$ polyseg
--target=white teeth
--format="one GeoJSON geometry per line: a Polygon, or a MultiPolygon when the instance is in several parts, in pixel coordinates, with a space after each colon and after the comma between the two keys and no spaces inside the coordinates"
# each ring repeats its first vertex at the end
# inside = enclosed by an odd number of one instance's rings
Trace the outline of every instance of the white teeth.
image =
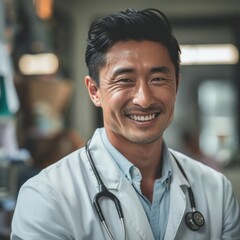
{"type": "Polygon", "coordinates": [[[156,114],[152,114],[150,115],[145,116],[133,115],[129,115],[129,117],[133,120],[142,122],[147,121],[153,120],[155,118],[156,114]]]}

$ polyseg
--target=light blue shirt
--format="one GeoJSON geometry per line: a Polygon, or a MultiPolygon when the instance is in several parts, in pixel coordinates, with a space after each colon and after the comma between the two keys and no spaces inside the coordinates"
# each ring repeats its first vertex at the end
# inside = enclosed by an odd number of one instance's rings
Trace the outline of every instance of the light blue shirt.
{"type": "Polygon", "coordinates": [[[163,150],[162,154],[163,164],[161,178],[156,180],[154,184],[153,195],[152,203],[142,194],[140,186],[142,178],[140,170],[136,167],[129,161],[110,143],[108,139],[105,130],[102,134],[102,139],[104,144],[114,160],[115,160],[121,170],[126,177],[132,184],[134,188],[138,194],[140,201],[145,211],[152,229],[154,236],[155,240],[163,240],[165,233],[169,214],[170,198],[170,191],[169,191],[171,179],[172,171],[172,166],[171,166],[169,153],[165,144],[163,144],[163,150]]]}

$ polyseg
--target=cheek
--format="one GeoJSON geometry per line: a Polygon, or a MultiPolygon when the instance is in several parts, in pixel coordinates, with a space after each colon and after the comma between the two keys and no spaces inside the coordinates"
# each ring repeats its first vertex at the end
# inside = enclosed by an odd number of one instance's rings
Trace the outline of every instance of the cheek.
{"type": "Polygon", "coordinates": [[[176,101],[176,92],[175,92],[168,90],[164,90],[160,91],[159,90],[156,94],[155,92],[156,99],[157,99],[164,104],[167,108],[170,108],[174,105],[176,101]]]}
{"type": "Polygon", "coordinates": [[[173,97],[171,100],[171,102],[170,100],[167,107],[168,111],[168,114],[170,122],[172,121],[174,115],[175,105],[175,99],[177,98],[173,97]]]}
{"type": "Polygon", "coordinates": [[[122,107],[129,97],[129,93],[128,95],[127,91],[112,91],[114,92],[110,92],[106,95],[104,100],[106,105],[109,106],[110,106],[114,109],[118,109],[122,107]]]}
{"type": "Polygon", "coordinates": [[[112,118],[116,118],[115,116],[119,114],[120,110],[122,107],[124,99],[125,99],[121,93],[109,93],[105,95],[104,96],[101,100],[101,106],[103,110],[105,117],[112,118]],[[109,116],[106,116],[107,115],[109,116]]]}
{"type": "Polygon", "coordinates": [[[105,104],[103,108],[104,111],[105,125],[110,125],[115,129],[119,128],[119,126],[123,124],[125,118],[124,111],[125,107],[127,104],[127,96],[121,92],[116,92],[115,94],[111,95],[112,96],[108,99],[105,99],[105,104]]]}
{"type": "Polygon", "coordinates": [[[169,105],[174,106],[176,101],[176,95],[174,94],[172,95],[168,98],[168,101],[169,105]]]}

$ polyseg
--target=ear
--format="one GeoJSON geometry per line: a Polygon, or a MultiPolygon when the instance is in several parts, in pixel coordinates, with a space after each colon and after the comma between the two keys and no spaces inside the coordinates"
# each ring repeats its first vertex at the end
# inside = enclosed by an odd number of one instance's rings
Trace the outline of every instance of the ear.
{"type": "Polygon", "coordinates": [[[88,90],[89,95],[91,99],[95,106],[100,107],[101,107],[100,95],[99,88],[96,83],[95,80],[90,77],[91,76],[86,76],[85,79],[85,84],[88,90]]]}

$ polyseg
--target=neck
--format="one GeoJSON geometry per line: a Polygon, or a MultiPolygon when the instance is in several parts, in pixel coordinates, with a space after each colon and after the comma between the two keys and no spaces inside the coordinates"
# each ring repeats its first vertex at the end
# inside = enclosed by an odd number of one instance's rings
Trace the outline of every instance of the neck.
{"type": "Polygon", "coordinates": [[[155,180],[155,179],[160,177],[161,171],[160,171],[162,163],[161,160],[162,146],[162,142],[158,141],[153,144],[147,145],[139,145],[130,147],[130,151],[129,149],[123,149],[122,153],[126,156],[128,160],[132,162],[136,167],[138,167],[141,172],[143,179],[146,179],[144,178],[155,180]]]}
{"type": "Polygon", "coordinates": [[[119,141],[111,139],[111,143],[131,162],[139,169],[142,175],[141,188],[142,193],[151,201],[152,201],[154,183],[156,179],[161,177],[162,169],[162,143],[163,141],[162,138],[150,144],[138,144],[127,141],[129,142],[123,144],[123,140],[119,141]]]}

